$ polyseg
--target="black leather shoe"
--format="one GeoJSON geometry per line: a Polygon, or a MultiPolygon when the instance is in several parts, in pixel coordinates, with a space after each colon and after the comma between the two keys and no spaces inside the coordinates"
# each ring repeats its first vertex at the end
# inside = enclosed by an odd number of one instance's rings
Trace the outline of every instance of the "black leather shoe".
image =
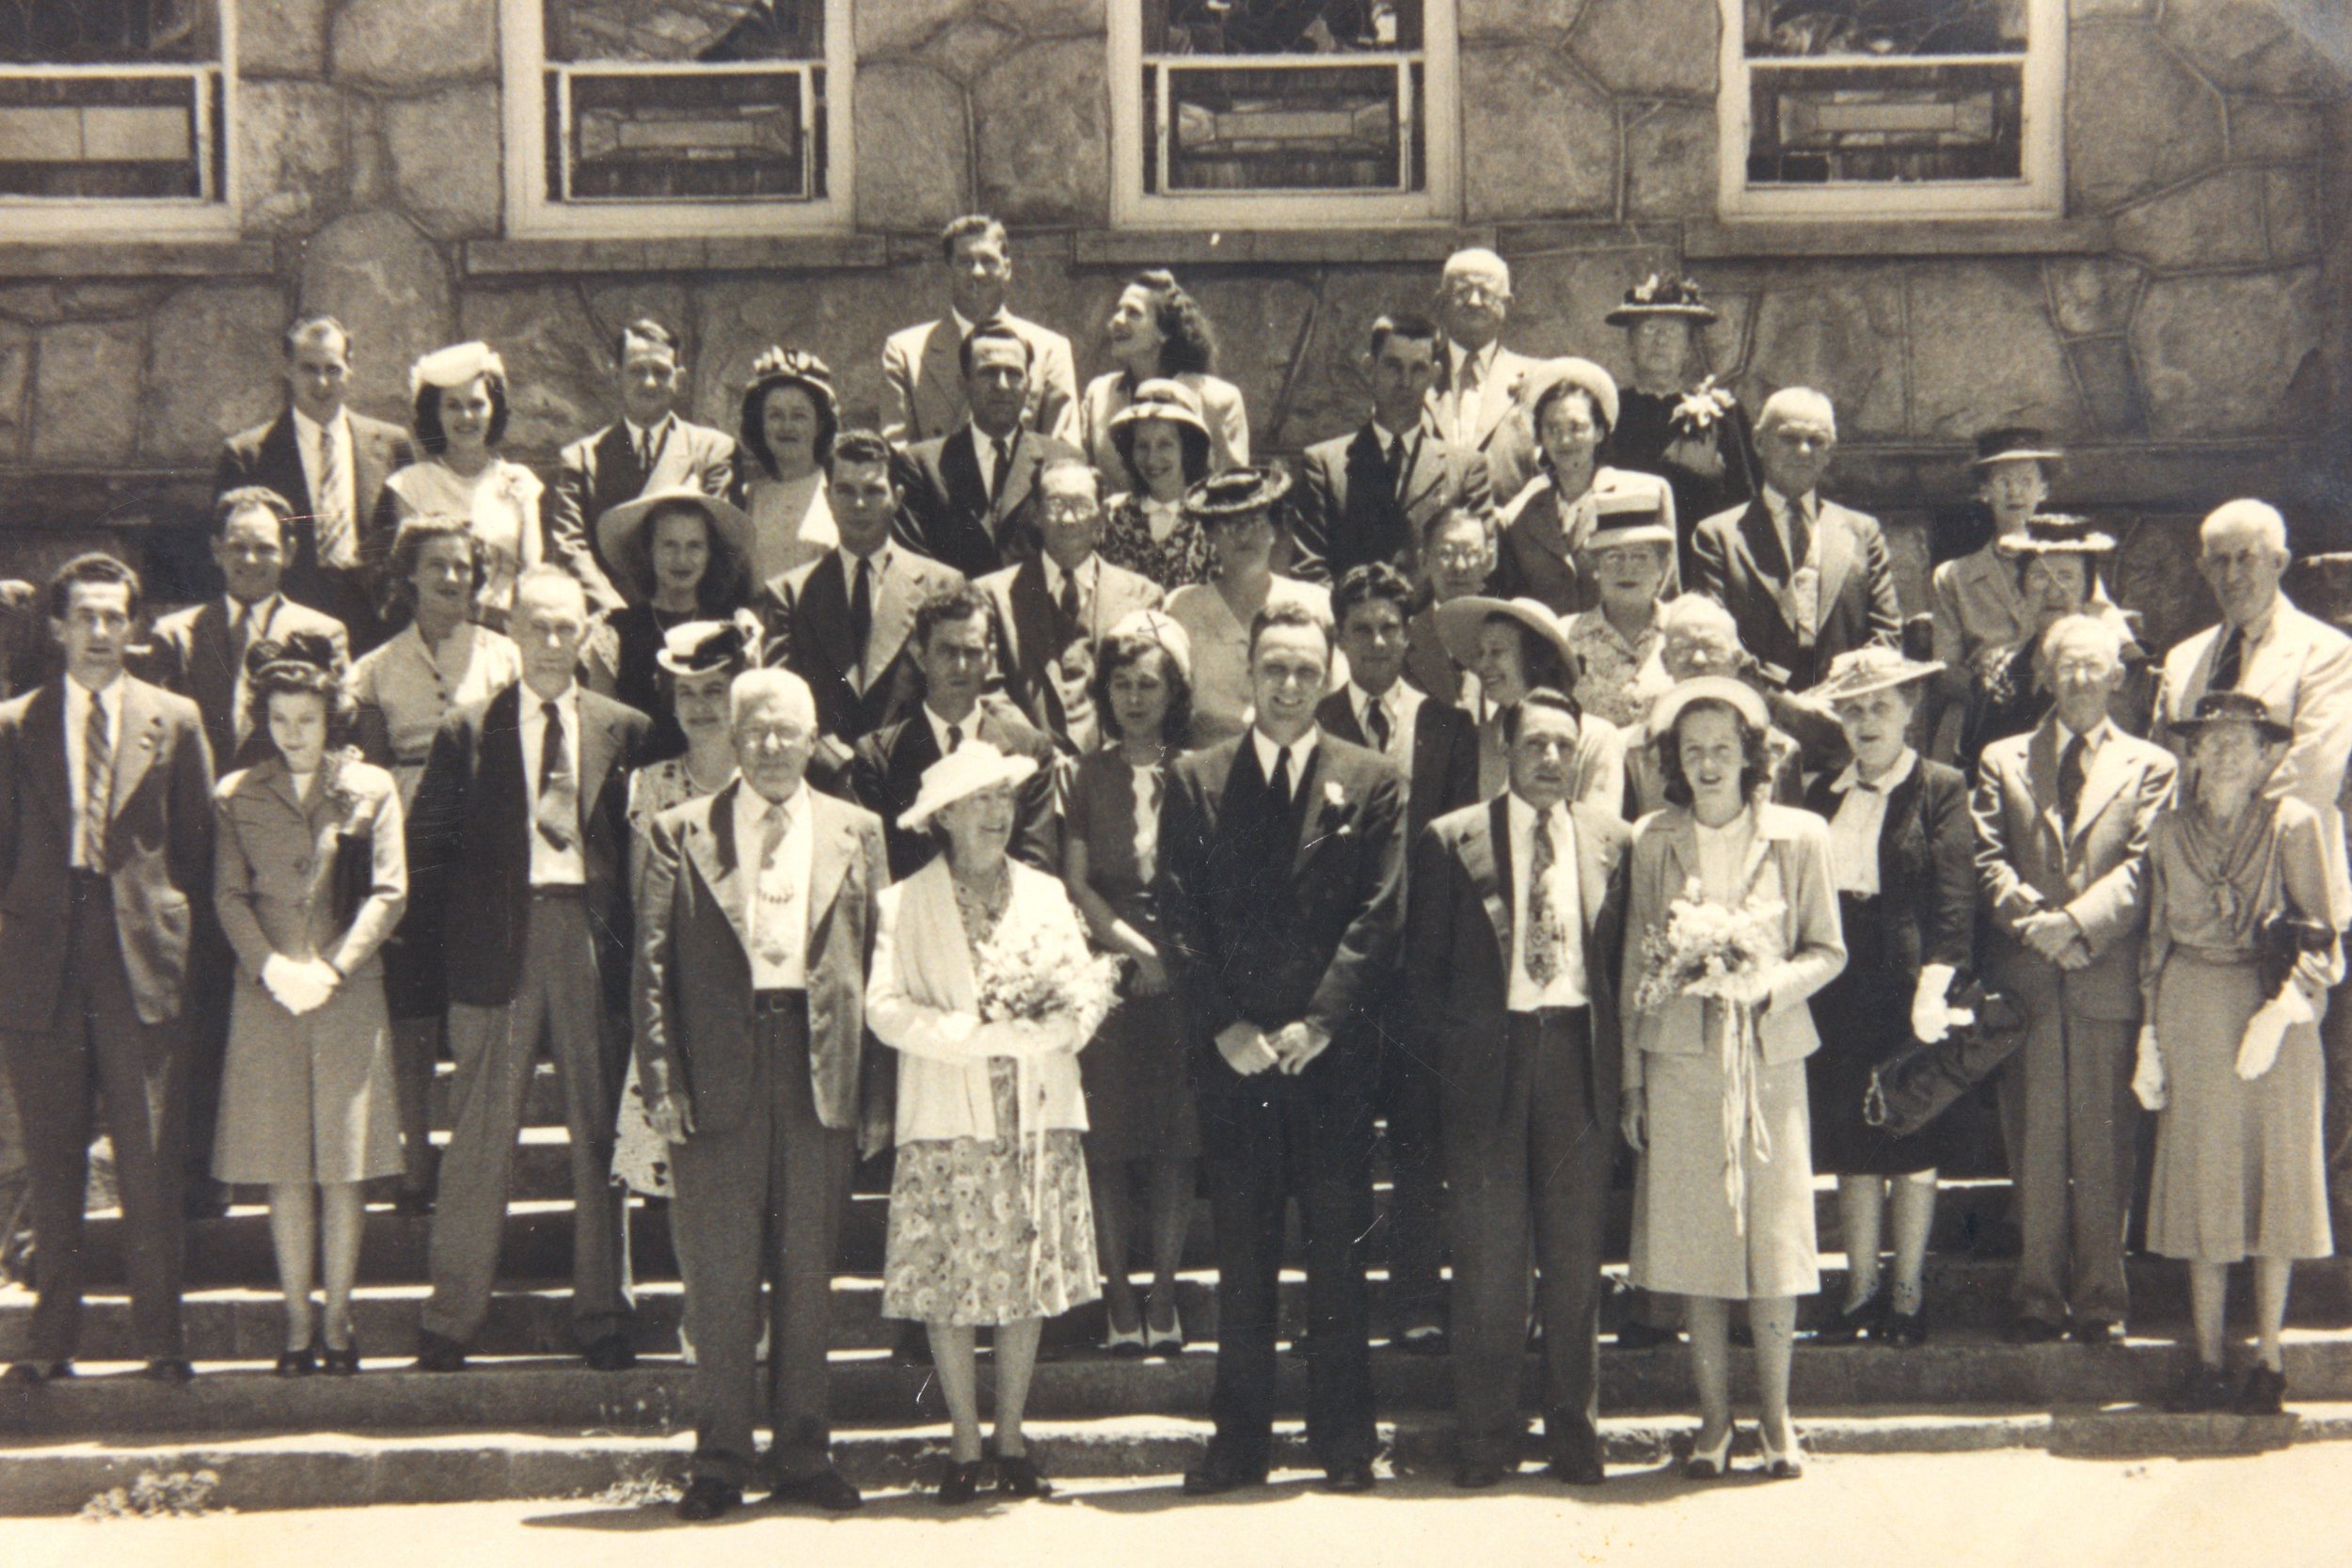
{"type": "Polygon", "coordinates": [[[2257,1361],[2248,1371],[2230,1406],[2236,1414],[2251,1416],[2273,1416],[2282,1414],[2286,1382],[2282,1370],[2274,1370],[2257,1361]]]}
{"type": "Polygon", "coordinates": [[[1925,1306],[1919,1311],[1907,1314],[1889,1310],[1880,1326],[1879,1337],[1883,1342],[1892,1347],[1906,1348],[1921,1346],[1929,1341],[1929,1328],[1925,1306]]]}
{"type": "Polygon", "coordinates": [[[465,1346],[453,1339],[431,1331],[421,1331],[419,1338],[419,1352],[412,1370],[424,1372],[453,1372],[464,1370],[468,1360],[468,1352],[465,1346]]]}
{"type": "Polygon", "coordinates": [[[697,1478],[691,1482],[676,1506],[676,1517],[685,1522],[705,1522],[716,1519],[742,1505],[741,1488],[709,1478],[697,1478]]]}
{"type": "Polygon", "coordinates": [[[1547,1468],[1553,1477],[1565,1484],[1582,1486],[1599,1485],[1605,1482],[1605,1469],[1600,1456],[1591,1446],[1581,1443],[1553,1445],[1547,1468]]]}
{"type": "Polygon", "coordinates": [[[360,1352],[355,1335],[341,1350],[331,1345],[322,1345],[319,1354],[321,1369],[327,1375],[342,1376],[357,1375],[360,1369],[360,1352]]]}
{"type": "Polygon", "coordinates": [[[2012,1344],[2030,1345],[2057,1342],[2064,1337],[2065,1331],[2061,1325],[2044,1319],[2019,1317],[2011,1321],[2004,1331],[2004,1339],[2012,1344]]]}
{"type": "Polygon", "coordinates": [[[71,1359],[45,1362],[36,1361],[20,1361],[9,1366],[4,1373],[0,1373],[0,1383],[21,1386],[35,1386],[75,1377],[77,1373],[74,1364],[71,1359]]]}
{"type": "Polygon", "coordinates": [[[142,1370],[141,1375],[151,1381],[176,1386],[189,1384],[195,1376],[193,1366],[186,1357],[158,1357],[150,1359],[142,1370]]]}
{"type": "Polygon", "coordinates": [[[1486,1458],[1462,1461],[1455,1470],[1454,1483],[1456,1488],[1467,1490],[1483,1490],[1496,1487],[1504,1478],[1504,1468],[1500,1462],[1486,1458]]]}
{"type": "Polygon", "coordinates": [[[1266,1476],[1263,1470],[1247,1471],[1212,1463],[1200,1468],[1186,1472],[1183,1478],[1182,1490],[1185,1495],[1199,1497],[1216,1496],[1237,1490],[1265,1485],[1266,1476]]]}
{"type": "Polygon", "coordinates": [[[2111,1343],[2120,1337],[2120,1325],[2111,1320],[2094,1319],[2075,1319],[2069,1330],[2069,1337],[2077,1343],[2087,1345],[2104,1345],[2111,1343]]]}
{"type": "Polygon", "coordinates": [[[2169,1414],[2197,1414],[2217,1412],[2229,1409],[2238,1390],[2233,1388],[2224,1368],[2207,1366],[2192,1358],[2185,1373],[2162,1400],[2161,1408],[2169,1414]]]}
{"type": "Polygon", "coordinates": [[[1637,1320],[1622,1323],[1615,1332],[1614,1342],[1619,1350],[1646,1350],[1677,1344],[1678,1338],[1677,1331],[1637,1320]]]}
{"type": "Polygon", "coordinates": [[[1327,1490],[1336,1494],[1355,1495],[1372,1492],[1375,1484],[1372,1465],[1368,1460],[1344,1461],[1327,1470],[1327,1490]]]}
{"type": "Polygon", "coordinates": [[[583,1361],[590,1369],[602,1372],[615,1372],[628,1370],[636,1364],[636,1354],[630,1338],[625,1333],[615,1333],[604,1337],[588,1345],[583,1354],[583,1361]]]}
{"type": "Polygon", "coordinates": [[[1040,1498],[1053,1496],[1053,1487],[1038,1469],[1026,1452],[1019,1455],[999,1455],[996,1460],[996,1481],[998,1494],[1015,1498],[1040,1498]]]}
{"type": "Polygon", "coordinates": [[[809,1475],[777,1482],[771,1492],[771,1502],[812,1505],[830,1513],[848,1513],[859,1509],[864,1501],[859,1489],[835,1470],[829,1468],[809,1475]]]}
{"type": "Polygon", "coordinates": [[[968,1462],[951,1462],[935,1495],[937,1502],[946,1506],[959,1506],[972,1502],[977,1495],[981,1479],[988,1462],[984,1459],[968,1462]]]}
{"type": "Polygon", "coordinates": [[[1822,1345],[1856,1344],[1866,1338],[1877,1338],[1876,1329],[1883,1312],[1883,1298],[1875,1294],[1857,1305],[1844,1308],[1815,1333],[1813,1342],[1822,1345]]]}
{"type": "Polygon", "coordinates": [[[284,1351],[278,1358],[274,1370],[277,1376],[283,1378],[306,1377],[318,1370],[320,1362],[315,1345],[307,1345],[299,1349],[284,1351]]]}

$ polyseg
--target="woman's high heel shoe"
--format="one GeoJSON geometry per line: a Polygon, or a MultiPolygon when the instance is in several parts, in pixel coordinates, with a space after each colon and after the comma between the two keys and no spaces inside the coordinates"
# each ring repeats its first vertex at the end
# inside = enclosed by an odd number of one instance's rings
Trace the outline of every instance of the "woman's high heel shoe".
{"type": "Polygon", "coordinates": [[[283,1352],[277,1360],[274,1373],[280,1378],[293,1378],[310,1375],[319,1369],[320,1362],[315,1340],[311,1344],[283,1352]]]}
{"type": "Polygon", "coordinates": [[[1804,1466],[1804,1457],[1801,1442],[1792,1429],[1790,1446],[1785,1452],[1774,1448],[1765,1428],[1759,1427],[1759,1440],[1762,1457],[1761,1473],[1770,1480],[1792,1480],[1802,1478],[1804,1466]]]}
{"type": "Polygon", "coordinates": [[[1683,1467],[1685,1479],[1696,1481],[1710,1481],[1723,1479],[1729,1471],[1729,1454],[1735,1428],[1728,1424],[1720,1442],[1712,1449],[1701,1449],[1694,1446],[1683,1467]]]}
{"type": "Polygon", "coordinates": [[[1153,1356],[1161,1356],[1182,1354],[1186,1342],[1180,1314],[1171,1307],[1171,1327],[1165,1331],[1150,1327],[1148,1312],[1146,1320],[1146,1330],[1148,1337],[1147,1354],[1153,1356]]]}
{"type": "Polygon", "coordinates": [[[339,1349],[331,1345],[323,1345],[319,1354],[321,1369],[326,1374],[336,1376],[355,1375],[359,1371],[360,1353],[355,1334],[350,1336],[345,1345],[339,1349]]]}
{"type": "Polygon", "coordinates": [[[1123,1331],[1106,1325],[1104,1350],[1114,1357],[1130,1359],[1143,1357],[1147,1353],[1146,1333],[1141,1325],[1132,1330],[1123,1331]]]}

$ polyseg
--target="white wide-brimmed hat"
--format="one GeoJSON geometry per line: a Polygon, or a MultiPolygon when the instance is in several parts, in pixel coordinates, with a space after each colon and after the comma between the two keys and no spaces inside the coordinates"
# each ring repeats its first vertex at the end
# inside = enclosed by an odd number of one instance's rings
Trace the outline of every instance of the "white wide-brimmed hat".
{"type": "Polygon", "coordinates": [[[663,487],[607,509],[596,522],[597,546],[621,594],[633,604],[650,600],[659,585],[650,554],[649,521],[657,512],[669,507],[698,513],[706,521],[710,546],[710,559],[704,580],[724,582],[730,574],[749,575],[754,530],[748,515],[723,498],[711,496],[691,483],[663,487]]]}
{"type": "Polygon", "coordinates": [[[1020,784],[1037,771],[1038,763],[1030,757],[1007,754],[991,743],[975,739],[964,741],[955,752],[930,766],[923,774],[916,800],[899,816],[898,826],[911,832],[922,830],[944,807],[999,784],[1020,784]]]}
{"type": "Polygon", "coordinates": [[[1540,636],[1559,656],[1572,675],[1579,663],[1562,623],[1542,601],[1529,597],[1502,598],[1482,595],[1467,595],[1435,606],[1440,638],[1453,660],[1468,669],[1476,663],[1480,631],[1489,619],[1499,616],[1515,622],[1540,636]]]}
{"type": "Polygon", "coordinates": [[[1762,697],[1745,682],[1731,676],[1705,675],[1679,681],[1656,697],[1648,721],[1648,736],[1653,742],[1669,734],[1680,714],[1692,704],[1712,701],[1729,705],[1753,727],[1760,731],[1772,728],[1770,712],[1762,697]]]}
{"type": "Polygon", "coordinates": [[[1827,705],[1923,681],[1942,673],[1947,667],[1942,661],[1914,661],[1899,649],[1881,644],[1869,644],[1836,656],[1824,679],[1805,695],[1827,705]]]}

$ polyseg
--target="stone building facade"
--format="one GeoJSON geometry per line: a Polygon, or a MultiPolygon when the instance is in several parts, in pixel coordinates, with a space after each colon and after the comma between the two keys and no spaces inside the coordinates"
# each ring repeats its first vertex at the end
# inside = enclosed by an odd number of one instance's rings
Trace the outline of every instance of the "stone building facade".
{"type": "Polygon", "coordinates": [[[1967,438],[1991,423],[2040,423],[2074,451],[2056,502],[2103,515],[2129,536],[2119,587],[2166,640],[2202,616],[2181,522],[2233,493],[2278,499],[2309,546],[2350,544],[2352,391],[2352,22],[2333,0],[2065,0],[2064,211],[2058,217],[1746,224],[1718,213],[1719,0],[1457,0],[1459,208],[1443,222],[1370,230],[1318,226],[1307,210],[1279,228],[1147,232],[1113,225],[1108,6],[1133,0],[854,0],[854,114],[834,131],[835,156],[855,158],[855,226],[787,238],[517,238],[506,215],[500,0],[236,0],[235,236],[203,242],[0,238],[0,570],[22,575],[103,533],[145,553],[169,594],[201,588],[190,539],[218,439],[279,404],[278,333],[296,308],[335,311],[357,332],[357,405],[399,418],[408,361],[437,344],[479,335],[502,350],[515,383],[510,451],[534,462],[609,417],[612,330],[647,310],[684,327],[699,418],[732,426],[734,390],[764,346],[790,342],[832,362],[853,417],[877,407],[884,334],[943,308],[932,235],[954,213],[993,209],[1016,229],[1015,309],[1071,333],[1084,376],[1103,368],[1100,324],[1130,272],[1169,263],[1210,308],[1263,451],[1288,452],[1361,418],[1365,327],[1383,309],[1425,303],[1439,258],[1463,242],[1493,245],[1516,269],[1511,343],[1533,354],[1585,353],[1626,371],[1625,343],[1601,317],[1627,286],[1654,271],[1688,270],[1723,306],[1713,361],[1751,406],[1775,386],[1808,382],[1835,396],[1846,442],[1836,487],[1893,521],[1912,605],[1920,604],[1924,512],[1963,493],[1967,438]]]}

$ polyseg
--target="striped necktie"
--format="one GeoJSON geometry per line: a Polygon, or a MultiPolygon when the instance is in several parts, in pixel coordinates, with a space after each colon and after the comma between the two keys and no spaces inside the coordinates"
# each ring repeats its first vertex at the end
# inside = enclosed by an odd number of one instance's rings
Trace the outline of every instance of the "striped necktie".
{"type": "Polygon", "coordinates": [[[93,692],[89,696],[85,728],[83,816],[84,868],[99,876],[107,873],[106,846],[113,768],[108,717],[104,703],[93,692]]]}

